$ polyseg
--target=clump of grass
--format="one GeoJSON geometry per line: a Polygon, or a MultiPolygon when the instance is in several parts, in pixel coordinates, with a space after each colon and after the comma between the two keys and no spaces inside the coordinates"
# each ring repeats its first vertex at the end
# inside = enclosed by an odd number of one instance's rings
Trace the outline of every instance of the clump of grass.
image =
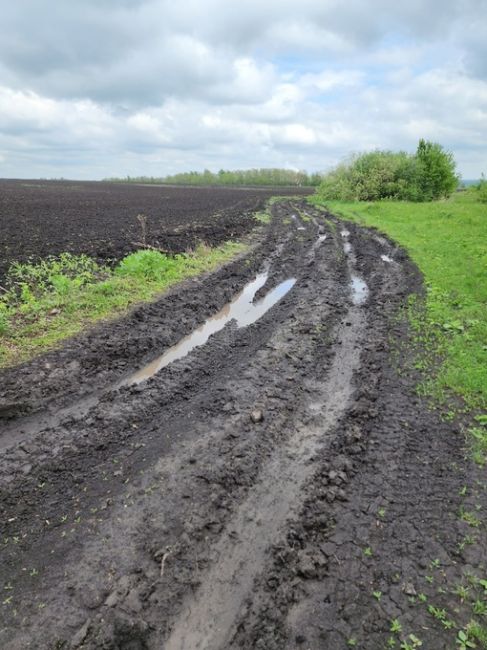
{"type": "Polygon", "coordinates": [[[52,257],[35,264],[13,264],[7,276],[7,290],[0,299],[0,366],[8,366],[30,358],[57,345],[61,341],[79,332],[85,327],[102,319],[113,318],[139,302],[152,300],[179,281],[213,269],[233,257],[245,248],[242,244],[229,242],[222,246],[213,249],[201,243],[194,251],[172,256],[153,250],[140,250],[127,256],[112,270],[83,255],[77,256],[65,253],[57,257],[52,257]]]}

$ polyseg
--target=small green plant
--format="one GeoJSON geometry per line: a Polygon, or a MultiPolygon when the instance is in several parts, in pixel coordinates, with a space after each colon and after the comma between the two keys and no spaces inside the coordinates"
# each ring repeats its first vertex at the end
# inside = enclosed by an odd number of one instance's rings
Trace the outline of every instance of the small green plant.
{"type": "Polygon", "coordinates": [[[382,592],[380,591],[373,591],[373,595],[376,600],[379,601],[381,600],[382,596],[382,592]]]}
{"type": "Polygon", "coordinates": [[[417,637],[413,634],[410,634],[407,639],[402,642],[400,646],[401,650],[415,650],[423,645],[422,641],[417,637]]]}
{"type": "Polygon", "coordinates": [[[453,591],[460,599],[462,602],[464,601],[468,598],[470,589],[464,585],[460,584],[453,591]]]}
{"type": "Polygon", "coordinates": [[[460,630],[457,636],[456,643],[459,647],[459,650],[467,650],[470,648],[476,648],[477,646],[473,640],[469,639],[468,633],[463,630],[460,630]]]}
{"type": "Polygon", "coordinates": [[[402,632],[402,626],[399,620],[397,619],[392,619],[391,622],[390,626],[390,630],[392,633],[399,634],[402,632]]]}
{"type": "Polygon", "coordinates": [[[473,603],[472,607],[474,614],[475,614],[479,616],[486,616],[487,614],[487,602],[478,599],[473,603]]]}
{"type": "Polygon", "coordinates": [[[460,518],[468,524],[469,526],[477,528],[481,526],[481,521],[473,512],[467,511],[462,507],[460,509],[460,518]]]}
{"type": "Polygon", "coordinates": [[[372,549],[371,547],[367,547],[363,549],[363,554],[367,557],[372,557],[373,553],[372,549]]]}
{"type": "Polygon", "coordinates": [[[348,638],[347,645],[351,647],[356,647],[357,645],[357,641],[355,637],[348,638]]]}

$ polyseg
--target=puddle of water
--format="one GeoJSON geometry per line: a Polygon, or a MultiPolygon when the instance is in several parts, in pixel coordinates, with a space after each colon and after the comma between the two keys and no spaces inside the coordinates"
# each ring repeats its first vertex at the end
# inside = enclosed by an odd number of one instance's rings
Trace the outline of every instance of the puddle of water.
{"type": "Polygon", "coordinates": [[[350,233],[348,230],[345,229],[341,231],[341,236],[345,238],[348,237],[349,237],[350,233]]]}
{"type": "Polygon", "coordinates": [[[204,345],[212,335],[223,329],[231,320],[235,320],[239,328],[248,326],[262,317],[265,313],[288,293],[297,280],[293,277],[281,283],[266,294],[264,298],[255,303],[253,301],[256,294],[265,284],[268,278],[268,271],[258,275],[252,282],[248,283],[240,293],[229,303],[197,329],[178,343],[170,348],[162,355],[123,381],[120,385],[129,385],[138,384],[154,375],[169,364],[188,355],[195,348],[204,345]]]}
{"type": "Polygon", "coordinates": [[[326,234],[322,234],[324,235],[319,235],[318,238],[318,242],[320,242],[320,243],[326,240],[327,236],[326,234]]]}
{"type": "Polygon", "coordinates": [[[352,246],[350,242],[346,242],[343,244],[344,252],[347,254],[351,253],[352,249],[352,246]]]}
{"type": "Polygon", "coordinates": [[[350,284],[352,296],[352,301],[354,305],[359,305],[364,303],[367,298],[368,294],[368,288],[366,282],[356,275],[352,274],[350,284]]]}
{"type": "Polygon", "coordinates": [[[306,228],[302,226],[298,226],[300,227],[297,227],[297,230],[303,231],[307,229],[306,228]]]}
{"type": "Polygon", "coordinates": [[[393,261],[391,257],[387,255],[383,254],[380,256],[383,261],[390,263],[393,261]]]}

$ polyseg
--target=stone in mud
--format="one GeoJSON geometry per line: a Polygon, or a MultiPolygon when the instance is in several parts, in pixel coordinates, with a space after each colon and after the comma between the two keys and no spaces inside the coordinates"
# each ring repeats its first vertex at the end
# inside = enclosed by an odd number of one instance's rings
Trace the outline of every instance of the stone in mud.
{"type": "Polygon", "coordinates": [[[258,409],[256,409],[251,412],[250,417],[251,421],[254,423],[259,423],[259,422],[263,421],[264,417],[262,410],[258,409]]]}
{"type": "Polygon", "coordinates": [[[406,595],[411,596],[416,596],[417,592],[414,586],[411,582],[406,582],[403,586],[403,590],[406,595]]]}

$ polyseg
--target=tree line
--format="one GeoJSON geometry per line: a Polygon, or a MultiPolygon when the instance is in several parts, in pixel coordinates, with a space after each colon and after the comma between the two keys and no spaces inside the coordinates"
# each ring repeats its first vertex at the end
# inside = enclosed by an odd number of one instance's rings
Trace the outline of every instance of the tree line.
{"type": "Polygon", "coordinates": [[[318,173],[307,174],[307,172],[276,168],[261,168],[259,169],[237,170],[226,170],[222,169],[215,174],[206,168],[203,172],[193,171],[185,172],[158,178],[156,177],[142,176],[105,179],[112,182],[125,182],[159,184],[193,185],[200,186],[318,186],[324,177],[318,173]]]}

